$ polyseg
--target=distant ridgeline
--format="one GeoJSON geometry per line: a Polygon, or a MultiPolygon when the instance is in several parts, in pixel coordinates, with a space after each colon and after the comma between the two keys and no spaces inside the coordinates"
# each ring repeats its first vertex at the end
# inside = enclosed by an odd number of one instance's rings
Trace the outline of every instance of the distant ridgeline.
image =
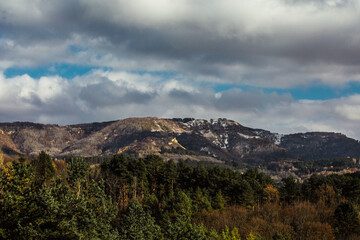
{"type": "Polygon", "coordinates": [[[171,158],[177,160],[187,158],[198,161],[217,162],[243,166],[265,166],[280,161],[313,160],[343,158],[360,158],[360,143],[339,133],[314,132],[282,135],[259,129],[248,128],[234,121],[225,119],[217,119],[205,120],[189,118],[160,119],[150,117],[146,118],[131,118],[117,121],[61,126],[23,122],[7,123],[0,123],[0,148],[3,152],[5,159],[15,158],[21,156],[36,156],[43,149],[53,157],[60,158],[68,156],[98,157],[109,156],[120,153],[125,153],[141,157],[150,154],[159,154],[167,160],[171,158]]]}

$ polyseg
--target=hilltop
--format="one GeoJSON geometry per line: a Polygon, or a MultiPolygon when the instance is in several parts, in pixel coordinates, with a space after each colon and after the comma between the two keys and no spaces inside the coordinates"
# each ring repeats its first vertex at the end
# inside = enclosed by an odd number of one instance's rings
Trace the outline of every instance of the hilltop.
{"type": "Polygon", "coordinates": [[[6,157],[37,155],[42,149],[54,157],[77,156],[91,157],[98,156],[109,156],[119,153],[135,154],[140,157],[149,154],[160,154],[167,158],[188,158],[199,161],[232,162],[248,165],[262,164],[268,162],[282,160],[314,160],[328,158],[337,158],[356,157],[360,156],[360,144],[357,140],[349,138],[340,133],[316,132],[282,135],[265,130],[246,127],[234,121],[226,119],[216,119],[206,120],[189,118],[163,119],[149,117],[145,118],[131,118],[115,121],[62,126],[51,124],[42,124],[26,122],[0,123],[0,146],[6,157]]]}

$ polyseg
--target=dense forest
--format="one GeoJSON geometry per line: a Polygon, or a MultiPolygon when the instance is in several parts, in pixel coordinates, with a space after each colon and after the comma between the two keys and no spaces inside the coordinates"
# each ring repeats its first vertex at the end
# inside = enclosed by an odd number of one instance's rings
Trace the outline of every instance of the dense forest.
{"type": "Polygon", "coordinates": [[[143,158],[136,158],[125,155],[115,155],[102,163],[92,165],[78,157],[54,161],[46,152],[41,152],[37,158],[29,160],[24,158],[4,163],[0,156],[0,239],[217,239],[221,240],[256,239],[359,239],[360,231],[359,211],[360,197],[360,174],[334,175],[325,177],[314,175],[302,183],[291,177],[284,179],[281,184],[275,184],[269,176],[255,169],[242,172],[228,168],[196,166],[190,166],[183,162],[165,161],[157,155],[149,155],[143,158]]]}

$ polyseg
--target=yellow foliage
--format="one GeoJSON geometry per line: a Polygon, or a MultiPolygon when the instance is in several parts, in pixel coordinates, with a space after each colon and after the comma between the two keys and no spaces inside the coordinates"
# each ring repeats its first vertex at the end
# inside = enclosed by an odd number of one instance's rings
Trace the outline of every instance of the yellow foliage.
{"type": "Polygon", "coordinates": [[[3,165],[4,161],[4,156],[1,150],[0,151],[0,169],[3,165]]]}
{"type": "Polygon", "coordinates": [[[274,186],[270,185],[269,185],[265,187],[264,190],[266,198],[267,201],[270,202],[278,202],[279,200],[279,195],[278,191],[274,186]]]}
{"type": "Polygon", "coordinates": [[[250,232],[250,233],[246,238],[246,240],[255,240],[259,239],[260,236],[256,233],[254,232],[250,232]]]}
{"type": "Polygon", "coordinates": [[[331,206],[331,205],[335,205],[337,204],[337,200],[336,193],[333,187],[333,186],[327,184],[323,184],[316,189],[315,194],[316,197],[320,203],[325,204],[331,206]]]}
{"type": "Polygon", "coordinates": [[[117,153],[118,154],[120,154],[126,151],[126,150],[130,148],[130,146],[125,146],[127,147],[121,148],[119,149],[117,153]]]}
{"type": "Polygon", "coordinates": [[[221,237],[220,235],[221,239],[222,240],[241,240],[240,235],[237,228],[235,226],[231,231],[230,233],[230,231],[228,227],[229,226],[225,226],[225,228],[222,232],[221,237]]]}

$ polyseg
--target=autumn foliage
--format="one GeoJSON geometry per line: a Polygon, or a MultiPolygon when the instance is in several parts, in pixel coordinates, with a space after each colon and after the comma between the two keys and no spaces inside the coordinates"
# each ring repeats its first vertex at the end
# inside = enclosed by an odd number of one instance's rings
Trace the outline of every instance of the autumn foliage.
{"type": "Polygon", "coordinates": [[[177,163],[172,161],[164,162],[159,156],[151,155],[141,158],[135,158],[124,155],[116,155],[101,164],[91,166],[81,158],[71,158],[67,160],[54,160],[43,151],[39,156],[30,163],[23,158],[0,167],[0,239],[195,239],[233,240],[240,239],[276,239],[280,240],[299,239],[358,239],[360,232],[359,206],[360,202],[360,174],[323,177],[314,175],[301,184],[292,176],[277,184],[268,176],[258,170],[250,169],[243,173],[228,168],[196,166],[191,167],[181,161],[177,163]]]}

